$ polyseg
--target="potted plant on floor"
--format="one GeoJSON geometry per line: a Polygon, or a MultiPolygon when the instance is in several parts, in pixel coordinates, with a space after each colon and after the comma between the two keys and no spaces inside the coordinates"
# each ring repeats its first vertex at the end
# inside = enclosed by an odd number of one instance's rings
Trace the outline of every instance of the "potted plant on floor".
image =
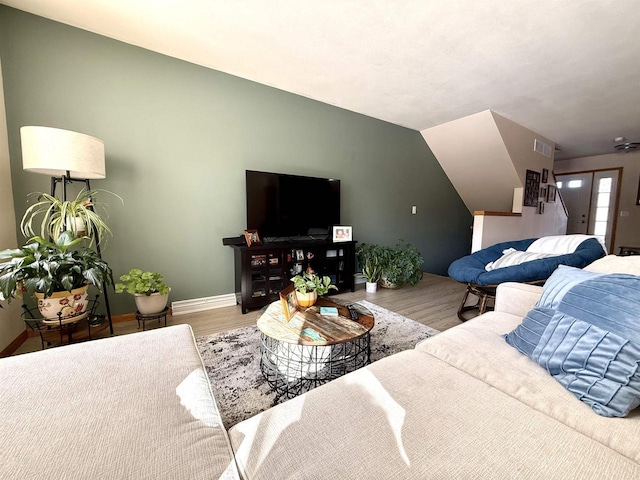
{"type": "Polygon", "coordinates": [[[8,300],[23,295],[28,297],[35,296],[38,300],[38,307],[45,320],[77,320],[79,316],[84,314],[87,306],[88,286],[94,284],[100,291],[103,285],[114,285],[111,267],[93,250],[79,245],[83,238],[75,238],[72,232],[66,231],[58,236],[55,242],[49,242],[40,237],[34,237],[32,242],[18,249],[11,249],[0,252],[0,260],[9,260],[0,264],[0,292],[3,298],[8,300]]]}
{"type": "Polygon", "coordinates": [[[415,285],[422,279],[423,273],[421,269],[423,262],[423,258],[417,249],[401,239],[395,247],[391,247],[362,243],[357,247],[356,254],[362,270],[362,275],[367,278],[366,272],[372,280],[378,278],[378,284],[385,288],[397,288],[405,284],[415,285]]]}
{"type": "Polygon", "coordinates": [[[163,311],[167,304],[170,287],[165,283],[162,275],[155,272],[145,271],[135,268],[120,277],[121,283],[116,283],[115,288],[116,293],[121,293],[126,292],[133,295],[137,310],[140,314],[147,315],[159,313],[163,311]]]}
{"type": "Polygon", "coordinates": [[[294,276],[291,280],[293,282],[296,293],[296,298],[299,306],[303,308],[307,308],[315,304],[318,296],[322,296],[332,289],[337,290],[336,286],[331,284],[331,279],[327,276],[320,276],[314,273],[305,272],[305,273],[294,276]]]}
{"type": "Polygon", "coordinates": [[[380,280],[380,285],[385,288],[396,288],[405,285],[415,285],[423,278],[423,273],[421,269],[423,262],[422,256],[417,249],[404,241],[400,240],[395,247],[383,247],[381,250],[381,256],[380,261],[382,272],[380,280]]]}
{"type": "Polygon", "coordinates": [[[74,200],[64,201],[48,194],[40,192],[32,193],[28,195],[37,197],[37,201],[26,210],[21,222],[21,230],[25,237],[30,238],[39,234],[41,238],[50,238],[55,242],[63,231],[70,231],[77,237],[88,237],[91,243],[96,240],[95,233],[99,241],[103,240],[107,233],[111,235],[111,231],[105,221],[96,211],[96,207],[103,209],[106,213],[105,204],[95,201],[95,197],[103,192],[113,195],[122,201],[121,197],[106,190],[90,190],[82,189],[74,200]],[[36,223],[41,225],[38,233],[34,227],[36,223]]]}
{"type": "Polygon", "coordinates": [[[361,274],[365,279],[366,283],[366,292],[371,293],[375,293],[377,290],[377,283],[380,279],[382,272],[380,261],[380,252],[381,246],[363,243],[357,246],[356,253],[357,259],[362,271],[361,274]]]}

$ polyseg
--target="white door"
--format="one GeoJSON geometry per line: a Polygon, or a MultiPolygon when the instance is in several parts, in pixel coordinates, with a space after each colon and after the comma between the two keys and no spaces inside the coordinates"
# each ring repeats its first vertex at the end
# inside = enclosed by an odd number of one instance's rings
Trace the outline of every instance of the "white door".
{"type": "Polygon", "coordinates": [[[605,244],[610,253],[612,246],[612,237],[614,220],[616,213],[616,207],[615,203],[617,195],[618,183],[618,171],[599,171],[594,173],[590,213],[590,219],[589,232],[599,237],[605,244]]]}
{"type": "Polygon", "coordinates": [[[600,238],[606,246],[608,251],[611,251],[612,245],[613,227],[616,211],[616,204],[619,170],[609,170],[570,174],[556,175],[557,182],[568,213],[567,234],[587,234],[594,235],[600,238]]]}
{"type": "Polygon", "coordinates": [[[592,185],[593,173],[587,173],[560,175],[556,175],[556,181],[559,188],[568,213],[567,230],[567,234],[587,234],[589,226],[590,201],[592,194],[592,185]]]}

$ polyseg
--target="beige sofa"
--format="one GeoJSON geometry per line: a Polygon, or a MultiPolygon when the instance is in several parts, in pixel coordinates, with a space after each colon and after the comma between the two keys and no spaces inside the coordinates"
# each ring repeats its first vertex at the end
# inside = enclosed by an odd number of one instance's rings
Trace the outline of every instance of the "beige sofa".
{"type": "Polygon", "coordinates": [[[500,335],[513,329],[539,297],[540,287],[505,283],[498,288],[495,310],[420,343],[415,349],[390,356],[249,419],[225,432],[189,326],[177,326],[54,349],[0,360],[1,395],[0,400],[0,478],[95,479],[279,479],[512,479],[631,479],[640,478],[640,408],[624,419],[599,417],[539,367],[505,343],[500,335]]]}
{"type": "Polygon", "coordinates": [[[241,476],[247,479],[348,479],[425,479],[505,479],[509,478],[554,479],[640,479],[640,408],[623,419],[601,418],[567,391],[541,368],[506,344],[501,335],[512,330],[536,301],[541,291],[539,287],[512,283],[499,285],[495,310],[424,341],[413,350],[391,356],[231,427],[229,434],[241,476]]]}
{"type": "Polygon", "coordinates": [[[183,325],[56,348],[0,360],[0,376],[2,391],[0,398],[0,479],[177,479],[237,479],[238,475],[226,432],[223,427],[190,327],[183,325]]]}

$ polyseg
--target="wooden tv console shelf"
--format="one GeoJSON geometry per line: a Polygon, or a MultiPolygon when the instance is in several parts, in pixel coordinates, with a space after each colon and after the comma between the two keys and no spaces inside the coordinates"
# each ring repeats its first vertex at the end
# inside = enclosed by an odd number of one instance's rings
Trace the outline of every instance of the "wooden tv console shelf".
{"type": "Polygon", "coordinates": [[[246,313],[250,309],[260,308],[279,299],[279,292],[289,284],[291,278],[297,273],[304,272],[310,266],[317,274],[329,276],[338,289],[337,293],[349,290],[354,291],[355,257],[355,241],[333,243],[329,241],[308,240],[302,241],[275,242],[251,247],[233,245],[235,261],[235,276],[236,290],[241,292],[242,314],[246,313]]]}

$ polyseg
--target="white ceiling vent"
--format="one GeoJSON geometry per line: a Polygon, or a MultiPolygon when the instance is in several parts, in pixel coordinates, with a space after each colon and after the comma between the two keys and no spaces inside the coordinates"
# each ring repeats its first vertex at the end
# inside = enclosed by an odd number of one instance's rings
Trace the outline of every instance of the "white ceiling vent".
{"type": "Polygon", "coordinates": [[[552,153],[552,149],[550,145],[547,144],[536,139],[534,141],[534,151],[548,157],[551,157],[552,153]]]}

